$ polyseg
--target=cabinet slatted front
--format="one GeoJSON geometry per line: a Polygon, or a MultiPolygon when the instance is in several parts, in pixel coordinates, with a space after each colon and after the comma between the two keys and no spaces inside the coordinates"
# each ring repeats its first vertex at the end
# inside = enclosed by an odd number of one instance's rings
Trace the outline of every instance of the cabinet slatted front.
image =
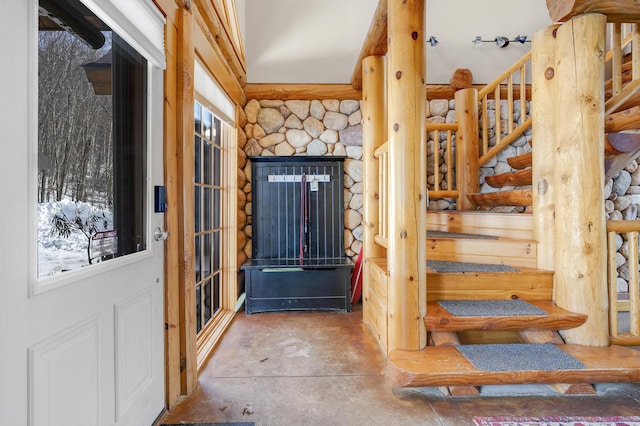
{"type": "Polygon", "coordinates": [[[252,258],[242,267],[245,271],[246,313],[286,310],[332,310],[351,311],[350,280],[352,262],[344,255],[344,220],[343,157],[250,157],[252,169],[252,258]]]}

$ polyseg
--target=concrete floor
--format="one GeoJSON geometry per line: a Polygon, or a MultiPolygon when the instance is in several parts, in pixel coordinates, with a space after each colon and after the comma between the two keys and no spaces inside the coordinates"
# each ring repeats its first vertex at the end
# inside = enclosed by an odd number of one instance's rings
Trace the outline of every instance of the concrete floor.
{"type": "Polygon", "coordinates": [[[480,397],[446,397],[435,388],[392,389],[386,375],[386,360],[370,332],[362,322],[362,307],[358,304],[352,313],[268,313],[249,315],[240,312],[201,373],[198,388],[191,396],[180,401],[171,413],[166,413],[157,424],[171,424],[209,422],[253,422],[258,425],[473,425],[473,417],[501,415],[514,416],[609,416],[640,415],[640,384],[603,384],[596,387],[597,395],[575,396],[559,396],[546,386],[505,387],[501,386],[484,387],[480,397]]]}

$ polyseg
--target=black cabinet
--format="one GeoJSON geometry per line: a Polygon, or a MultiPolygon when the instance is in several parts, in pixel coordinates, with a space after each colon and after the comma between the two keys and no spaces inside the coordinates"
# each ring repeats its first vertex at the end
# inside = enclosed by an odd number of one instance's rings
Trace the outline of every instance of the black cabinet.
{"type": "Polygon", "coordinates": [[[344,254],[344,242],[343,157],[250,157],[252,168],[252,259],[242,266],[245,271],[246,313],[285,310],[335,310],[350,311],[350,277],[353,264],[344,254]]]}

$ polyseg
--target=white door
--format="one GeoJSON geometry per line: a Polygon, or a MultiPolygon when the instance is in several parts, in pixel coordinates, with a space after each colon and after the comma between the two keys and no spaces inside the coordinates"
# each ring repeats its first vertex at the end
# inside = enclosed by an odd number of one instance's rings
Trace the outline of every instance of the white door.
{"type": "MultiPolygon", "coordinates": [[[[68,183],[50,188],[53,200],[58,189],[68,198],[83,197],[90,203],[98,203],[109,218],[101,217],[86,242],[92,265],[77,266],[68,247],[39,246],[38,211],[42,170],[52,170],[61,158],[39,146],[43,125],[51,125],[51,133],[58,113],[43,117],[38,97],[66,83],[62,76],[38,83],[43,74],[43,59],[39,52],[38,27],[43,25],[37,0],[4,2],[0,22],[0,52],[3,63],[0,75],[0,425],[151,425],[164,407],[163,241],[154,239],[154,229],[164,227],[164,214],[154,212],[154,186],[163,184],[163,98],[162,45],[155,51],[153,37],[163,33],[162,20],[150,1],[133,0],[117,5],[110,0],[83,0],[86,8],[114,30],[113,40],[107,35],[113,51],[112,73],[133,74],[138,83],[131,85],[111,84],[110,101],[103,104],[106,113],[112,115],[113,128],[99,130],[113,133],[115,153],[98,159],[92,154],[93,169],[78,171],[78,165],[62,167],[68,183]],[[114,189],[109,195],[101,195],[96,188],[90,198],[79,175],[114,189]],[[136,84],[142,88],[142,96],[134,95],[135,100],[117,100],[136,84]],[[128,152],[130,140],[138,138],[144,142],[133,154],[128,152]],[[135,66],[128,64],[129,49],[144,60],[135,66]],[[143,127],[129,127],[127,113],[131,113],[143,127]],[[112,161],[113,176],[95,164],[104,165],[112,161]],[[127,105],[124,110],[107,106],[119,103],[127,105]],[[127,7],[136,12],[128,21],[127,7]]],[[[88,114],[90,103],[70,101],[62,110],[66,127],[83,113],[88,114]]],[[[88,151],[98,138],[87,129],[99,127],[90,115],[79,128],[88,151]]],[[[79,0],[46,0],[68,8],[79,0]]],[[[68,139],[57,137],[52,146],[61,147],[68,139]]],[[[80,149],[70,145],[68,156],[80,149]]],[[[69,63],[76,68],[85,63],[69,63]]],[[[81,235],[79,228],[70,232],[81,235]]]]}

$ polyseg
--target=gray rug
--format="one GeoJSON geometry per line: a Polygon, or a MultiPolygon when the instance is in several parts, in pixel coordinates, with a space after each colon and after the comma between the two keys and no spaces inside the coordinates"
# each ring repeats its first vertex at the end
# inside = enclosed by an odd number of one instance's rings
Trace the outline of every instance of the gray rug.
{"type": "Polygon", "coordinates": [[[498,238],[497,236],[476,234],[460,233],[449,232],[433,230],[434,231],[428,230],[427,235],[428,238],[448,238],[471,239],[478,239],[493,240],[497,240],[498,238]]]}
{"type": "Polygon", "coordinates": [[[519,272],[519,269],[507,265],[478,263],[458,262],[434,260],[427,260],[427,267],[433,271],[442,273],[446,272],[463,273],[467,272],[471,273],[476,272],[488,272],[492,273],[501,272],[519,272]]]}
{"type": "Polygon", "coordinates": [[[577,370],[585,368],[584,364],[564,351],[551,344],[486,344],[484,345],[461,345],[456,347],[463,356],[477,369],[483,371],[542,371],[565,370],[577,370]]]}
{"type": "Polygon", "coordinates": [[[522,300],[444,300],[437,303],[454,316],[512,316],[535,315],[544,315],[548,312],[522,300]]]}

